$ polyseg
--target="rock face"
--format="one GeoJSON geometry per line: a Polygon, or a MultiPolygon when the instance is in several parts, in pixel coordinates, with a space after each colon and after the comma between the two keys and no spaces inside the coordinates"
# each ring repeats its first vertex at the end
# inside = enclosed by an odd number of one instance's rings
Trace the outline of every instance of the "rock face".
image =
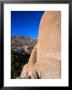
{"type": "Polygon", "coordinates": [[[22,72],[20,76],[20,78],[26,79],[28,75],[29,76],[32,78],[33,78],[33,69],[35,72],[34,67],[35,63],[36,65],[37,59],[37,47],[36,45],[32,51],[31,55],[27,64],[25,65],[24,66],[22,72]]]}
{"type": "Polygon", "coordinates": [[[26,79],[28,75],[29,76],[33,79],[50,79],[61,78],[61,12],[59,11],[50,11],[48,12],[44,12],[44,13],[41,20],[39,30],[38,40],[37,44],[34,48],[32,52],[29,60],[27,65],[26,66],[25,65],[23,69],[20,77],[23,78],[23,77],[25,78],[26,76],[26,79]]]}
{"type": "Polygon", "coordinates": [[[45,12],[41,20],[39,30],[38,46],[37,53],[37,57],[38,55],[37,59],[39,62],[40,59],[43,60],[45,59],[45,56],[43,55],[45,55],[52,58],[52,57],[57,59],[60,60],[61,58],[60,59],[61,54],[60,56],[61,48],[61,24],[60,26],[61,21],[60,23],[61,17],[60,19],[61,15],[60,17],[60,13],[58,10],[57,12],[53,11],[54,12],[50,11],[52,12],[45,12]]]}

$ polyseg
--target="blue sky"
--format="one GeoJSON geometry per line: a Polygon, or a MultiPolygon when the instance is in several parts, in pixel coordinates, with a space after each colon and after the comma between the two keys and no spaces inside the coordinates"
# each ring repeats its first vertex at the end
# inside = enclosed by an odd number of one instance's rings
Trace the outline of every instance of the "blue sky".
{"type": "Polygon", "coordinates": [[[18,35],[23,36],[29,37],[33,39],[37,39],[38,35],[40,21],[42,16],[44,12],[45,11],[11,11],[11,35],[14,36],[18,36],[16,35],[20,36],[18,35]]]}

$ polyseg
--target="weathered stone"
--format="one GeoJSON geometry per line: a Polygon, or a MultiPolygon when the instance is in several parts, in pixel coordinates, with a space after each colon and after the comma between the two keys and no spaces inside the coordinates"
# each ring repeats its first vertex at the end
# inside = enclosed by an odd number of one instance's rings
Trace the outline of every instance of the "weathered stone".
{"type": "Polygon", "coordinates": [[[33,47],[31,46],[25,46],[25,52],[30,55],[32,51],[33,47]]]}
{"type": "Polygon", "coordinates": [[[21,74],[21,77],[28,75],[31,76],[32,79],[48,79],[61,78],[61,12],[59,11],[48,11],[44,13],[41,20],[39,30],[38,40],[37,44],[34,48],[32,52],[29,60],[27,65],[24,67],[22,73],[24,74],[21,74]]]}

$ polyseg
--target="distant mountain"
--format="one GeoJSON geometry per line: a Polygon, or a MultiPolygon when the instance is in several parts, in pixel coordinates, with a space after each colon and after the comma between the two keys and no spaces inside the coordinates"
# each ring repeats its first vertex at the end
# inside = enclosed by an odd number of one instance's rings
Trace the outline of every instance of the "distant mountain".
{"type": "Polygon", "coordinates": [[[12,36],[11,39],[11,45],[13,46],[17,45],[15,46],[21,46],[25,45],[34,46],[37,42],[38,41],[24,36],[12,36]]]}
{"type": "Polygon", "coordinates": [[[32,51],[33,47],[36,45],[37,41],[38,40],[34,40],[30,38],[23,36],[12,36],[11,39],[11,78],[13,79],[19,76],[23,67],[28,61],[32,51]]]}

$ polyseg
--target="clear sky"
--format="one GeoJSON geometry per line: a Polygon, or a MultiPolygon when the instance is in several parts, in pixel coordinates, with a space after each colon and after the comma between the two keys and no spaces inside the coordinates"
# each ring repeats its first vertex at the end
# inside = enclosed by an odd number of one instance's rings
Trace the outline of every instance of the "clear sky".
{"type": "Polygon", "coordinates": [[[16,35],[20,36],[18,35],[22,36],[26,36],[29,37],[33,39],[37,39],[38,35],[39,26],[41,18],[44,12],[45,11],[11,11],[11,35],[14,36],[18,36],[16,35]]]}

